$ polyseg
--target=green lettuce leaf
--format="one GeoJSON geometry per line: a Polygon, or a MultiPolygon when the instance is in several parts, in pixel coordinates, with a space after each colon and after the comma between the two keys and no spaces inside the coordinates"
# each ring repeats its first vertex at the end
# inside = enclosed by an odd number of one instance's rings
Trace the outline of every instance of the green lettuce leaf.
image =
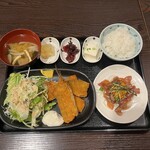
{"type": "Polygon", "coordinates": [[[8,103],[9,103],[11,92],[12,88],[20,83],[21,79],[25,76],[19,73],[11,73],[8,79],[8,81],[7,86],[8,86],[6,90],[7,91],[7,95],[5,100],[4,101],[4,105],[8,103]]]}

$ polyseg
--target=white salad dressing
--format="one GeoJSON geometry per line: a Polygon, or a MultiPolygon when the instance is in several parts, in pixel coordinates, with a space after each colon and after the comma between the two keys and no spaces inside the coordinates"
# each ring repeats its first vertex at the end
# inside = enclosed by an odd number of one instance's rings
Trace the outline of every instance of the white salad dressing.
{"type": "Polygon", "coordinates": [[[61,115],[55,111],[51,110],[51,111],[46,112],[43,117],[42,120],[43,124],[44,124],[50,127],[55,126],[59,126],[63,124],[64,122],[64,121],[61,115]]]}

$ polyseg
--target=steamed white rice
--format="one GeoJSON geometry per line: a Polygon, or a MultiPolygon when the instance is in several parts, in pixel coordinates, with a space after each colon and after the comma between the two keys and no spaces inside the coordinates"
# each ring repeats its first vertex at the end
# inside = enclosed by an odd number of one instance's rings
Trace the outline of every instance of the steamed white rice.
{"type": "Polygon", "coordinates": [[[114,58],[117,58],[122,59],[132,57],[135,53],[135,45],[136,45],[134,37],[130,34],[127,28],[128,27],[120,27],[115,30],[111,32],[104,37],[104,41],[102,45],[108,55],[114,58]]]}

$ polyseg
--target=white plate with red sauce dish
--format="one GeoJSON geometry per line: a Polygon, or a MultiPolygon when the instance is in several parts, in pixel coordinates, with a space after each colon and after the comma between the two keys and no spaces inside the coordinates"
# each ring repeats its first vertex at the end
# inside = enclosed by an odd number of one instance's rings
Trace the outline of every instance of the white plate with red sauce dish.
{"type": "Polygon", "coordinates": [[[148,101],[148,92],[145,84],[143,80],[139,74],[136,71],[129,67],[128,66],[116,64],[117,65],[112,65],[105,68],[99,72],[94,81],[94,85],[96,92],[96,107],[99,112],[107,119],[115,123],[125,124],[134,122],[135,121],[140,118],[145,111],[148,101]],[[105,80],[107,80],[111,81],[115,76],[122,78],[126,78],[124,77],[130,76],[132,77],[131,84],[137,86],[135,87],[140,89],[140,93],[135,96],[133,96],[131,101],[130,102],[130,107],[127,109],[122,111],[122,115],[118,115],[115,111],[116,110],[108,108],[106,99],[104,98],[103,93],[100,89],[99,83],[105,80]]]}
{"type": "Polygon", "coordinates": [[[67,64],[73,64],[77,62],[79,60],[81,52],[81,47],[80,43],[78,39],[74,37],[68,37],[64,39],[63,39],[61,43],[61,48],[60,57],[63,62],[67,64]]]}

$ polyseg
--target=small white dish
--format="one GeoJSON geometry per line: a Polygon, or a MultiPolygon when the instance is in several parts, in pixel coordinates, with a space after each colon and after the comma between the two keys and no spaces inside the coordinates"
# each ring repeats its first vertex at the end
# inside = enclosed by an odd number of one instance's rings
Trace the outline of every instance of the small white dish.
{"type": "Polygon", "coordinates": [[[48,44],[50,44],[54,47],[55,51],[55,55],[51,57],[47,58],[49,59],[43,59],[40,55],[40,59],[43,63],[47,64],[51,64],[55,63],[58,59],[60,54],[60,44],[58,40],[56,38],[52,37],[47,37],[43,39],[41,43],[41,45],[48,44]]]}
{"type": "Polygon", "coordinates": [[[129,67],[128,66],[116,64],[117,65],[111,65],[101,70],[95,78],[93,83],[96,90],[96,107],[97,109],[104,117],[113,122],[118,123],[124,124],[133,122],[139,118],[144,112],[146,108],[148,101],[148,92],[145,84],[143,80],[139,74],[136,71],[129,67]],[[104,80],[111,80],[116,76],[121,77],[132,76],[132,84],[136,86],[138,88],[140,88],[140,94],[136,95],[138,96],[133,97],[131,101],[132,105],[131,107],[123,112],[122,116],[117,115],[117,113],[113,110],[109,109],[106,103],[106,101],[103,95],[103,92],[98,89],[100,88],[98,84],[104,80]]]}
{"type": "Polygon", "coordinates": [[[81,47],[80,43],[78,39],[74,37],[68,37],[64,39],[63,39],[61,43],[61,46],[60,57],[63,62],[67,64],[73,64],[77,62],[79,60],[81,52],[81,47]],[[68,55],[67,52],[64,52],[64,46],[68,45],[70,41],[71,43],[72,41],[72,45],[73,43],[77,48],[79,51],[75,56],[74,60],[72,62],[68,62],[66,59],[68,55]]]}
{"type": "Polygon", "coordinates": [[[100,60],[102,57],[103,52],[102,51],[100,48],[100,41],[98,37],[94,36],[89,36],[91,37],[87,37],[84,41],[82,48],[82,56],[84,60],[90,63],[95,63],[99,61],[100,61],[100,60]]]}

